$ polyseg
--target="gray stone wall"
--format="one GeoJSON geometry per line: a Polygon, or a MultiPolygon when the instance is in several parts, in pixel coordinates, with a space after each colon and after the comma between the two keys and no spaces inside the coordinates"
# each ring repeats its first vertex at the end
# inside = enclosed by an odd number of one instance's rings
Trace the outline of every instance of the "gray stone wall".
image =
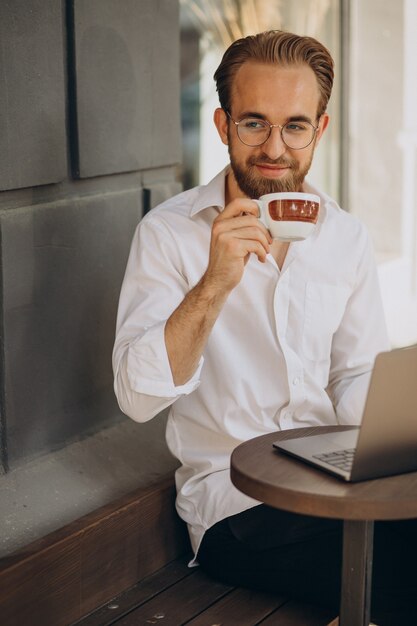
{"type": "Polygon", "coordinates": [[[113,395],[111,359],[118,295],[133,231],[144,210],[180,190],[175,171],[180,159],[179,68],[178,0],[37,0],[2,0],[0,7],[0,224],[1,246],[1,386],[0,391],[2,467],[6,471],[123,420],[113,395]]]}

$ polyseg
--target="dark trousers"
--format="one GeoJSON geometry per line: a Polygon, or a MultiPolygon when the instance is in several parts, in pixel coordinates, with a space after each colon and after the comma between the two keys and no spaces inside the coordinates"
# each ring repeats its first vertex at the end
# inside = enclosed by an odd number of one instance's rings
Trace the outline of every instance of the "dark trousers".
{"type": "MultiPolygon", "coordinates": [[[[198,554],[198,561],[203,569],[212,577],[225,583],[273,592],[333,609],[337,616],[340,599],[343,522],[338,520],[331,520],[294,514],[263,505],[259,505],[242,513],[228,518],[216,524],[205,533],[198,554]]],[[[371,616],[378,626],[417,626],[417,520],[375,522],[371,616]]]]}

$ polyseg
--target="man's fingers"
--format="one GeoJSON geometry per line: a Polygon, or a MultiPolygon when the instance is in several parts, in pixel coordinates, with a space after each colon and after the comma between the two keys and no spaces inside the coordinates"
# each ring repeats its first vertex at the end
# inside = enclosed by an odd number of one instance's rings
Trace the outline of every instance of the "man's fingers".
{"type": "Polygon", "coordinates": [[[220,242],[225,243],[233,240],[246,242],[251,241],[259,243],[264,248],[266,253],[269,253],[270,246],[272,239],[268,231],[263,227],[249,225],[249,226],[240,228],[237,230],[226,230],[218,234],[217,238],[220,242]]]}
{"type": "Polygon", "coordinates": [[[257,218],[252,215],[243,215],[239,214],[238,216],[226,218],[222,218],[218,217],[213,224],[213,234],[215,238],[224,232],[233,232],[234,236],[239,237],[241,236],[240,230],[251,229],[252,233],[250,237],[256,239],[260,237],[265,237],[270,245],[272,242],[272,237],[267,229],[257,218]]]}
{"type": "Polygon", "coordinates": [[[248,227],[252,227],[256,228],[258,227],[262,229],[263,224],[255,217],[252,215],[244,214],[246,215],[240,215],[232,218],[226,219],[222,219],[216,218],[215,223],[217,228],[220,232],[226,230],[235,230],[248,227]]]}
{"type": "Polygon", "coordinates": [[[221,220],[239,216],[243,214],[250,214],[255,217],[259,217],[259,208],[256,202],[252,200],[245,198],[238,198],[229,203],[216,219],[221,220]]]}
{"type": "Polygon", "coordinates": [[[260,242],[252,240],[240,240],[240,244],[242,249],[242,257],[246,264],[249,259],[249,255],[252,253],[256,255],[259,261],[264,262],[266,261],[268,251],[265,248],[260,242]]]}
{"type": "Polygon", "coordinates": [[[264,234],[259,235],[259,231],[254,232],[253,228],[239,230],[239,237],[234,236],[234,232],[228,231],[220,234],[217,240],[217,249],[222,251],[223,258],[228,259],[227,263],[229,263],[234,259],[243,259],[251,253],[255,253],[260,261],[265,261],[267,256],[270,251],[270,245],[267,238],[264,234]]]}

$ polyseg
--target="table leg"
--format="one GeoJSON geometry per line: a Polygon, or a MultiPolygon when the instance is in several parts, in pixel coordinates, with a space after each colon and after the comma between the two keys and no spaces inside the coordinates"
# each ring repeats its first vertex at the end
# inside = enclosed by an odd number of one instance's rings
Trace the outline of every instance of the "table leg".
{"type": "Polygon", "coordinates": [[[368,626],[370,622],[371,590],[372,570],[374,521],[360,521],[344,520],[343,543],[342,586],[340,612],[340,626],[368,626]]]}

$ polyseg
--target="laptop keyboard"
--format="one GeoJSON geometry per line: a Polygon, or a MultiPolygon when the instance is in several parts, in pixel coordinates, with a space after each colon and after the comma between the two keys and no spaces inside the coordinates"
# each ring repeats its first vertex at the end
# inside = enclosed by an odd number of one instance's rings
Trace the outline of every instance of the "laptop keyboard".
{"type": "Polygon", "coordinates": [[[355,454],[355,448],[352,449],[347,449],[315,455],[313,457],[339,469],[349,472],[351,470],[354,456],[355,454]]]}

